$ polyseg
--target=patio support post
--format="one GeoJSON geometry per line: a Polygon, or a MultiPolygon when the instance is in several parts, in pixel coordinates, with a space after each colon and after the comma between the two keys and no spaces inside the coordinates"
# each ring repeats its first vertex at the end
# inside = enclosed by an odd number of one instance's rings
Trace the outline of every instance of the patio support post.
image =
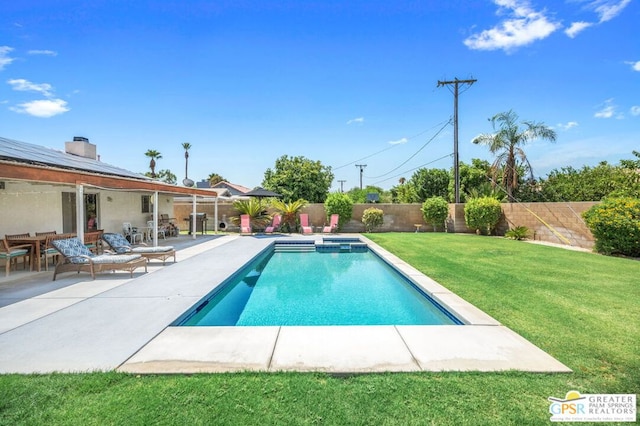
{"type": "Polygon", "coordinates": [[[153,197],[153,229],[151,230],[153,237],[153,246],[156,247],[158,246],[158,208],[159,202],[158,191],[155,191],[153,197]]]}
{"type": "Polygon", "coordinates": [[[80,241],[84,241],[84,229],[85,225],[84,204],[84,188],[82,184],[77,183],[76,186],[76,232],[77,236],[80,241]]]}
{"type": "Polygon", "coordinates": [[[216,195],[215,199],[214,208],[214,231],[217,235],[218,229],[218,198],[216,195]]]}
{"type": "Polygon", "coordinates": [[[196,240],[196,228],[197,230],[196,224],[197,220],[196,211],[197,204],[196,200],[196,196],[194,193],[192,196],[192,213],[191,228],[192,238],[196,240]]]}

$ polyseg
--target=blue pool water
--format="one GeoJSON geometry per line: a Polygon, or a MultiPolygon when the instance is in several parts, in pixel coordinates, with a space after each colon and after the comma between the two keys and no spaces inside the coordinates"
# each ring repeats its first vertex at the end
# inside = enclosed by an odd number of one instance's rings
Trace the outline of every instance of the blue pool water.
{"type": "Polygon", "coordinates": [[[239,274],[198,304],[178,320],[178,325],[189,326],[262,326],[275,325],[282,326],[305,325],[416,325],[461,324],[456,318],[430,299],[405,278],[371,251],[360,252],[323,253],[319,252],[278,253],[270,252],[260,256],[239,274]]]}

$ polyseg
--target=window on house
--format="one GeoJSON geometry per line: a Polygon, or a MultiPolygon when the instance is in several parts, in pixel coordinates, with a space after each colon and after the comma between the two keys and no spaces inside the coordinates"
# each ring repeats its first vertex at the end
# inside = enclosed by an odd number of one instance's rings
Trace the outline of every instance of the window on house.
{"type": "Polygon", "coordinates": [[[152,209],[151,196],[149,195],[144,195],[141,197],[142,213],[152,213],[152,209]]]}

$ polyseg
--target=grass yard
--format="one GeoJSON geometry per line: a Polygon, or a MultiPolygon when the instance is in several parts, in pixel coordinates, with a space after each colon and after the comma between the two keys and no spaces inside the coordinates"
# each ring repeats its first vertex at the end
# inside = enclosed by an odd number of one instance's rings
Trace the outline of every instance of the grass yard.
{"type": "Polygon", "coordinates": [[[547,396],[563,397],[569,389],[585,393],[638,393],[640,387],[640,261],[608,257],[496,238],[438,233],[368,234],[367,236],[517,332],[571,368],[572,374],[490,373],[412,373],[363,375],[347,377],[294,373],[262,374],[254,373],[140,376],[115,373],[24,375],[0,375],[0,424],[119,424],[136,425],[159,424],[337,424],[537,425],[549,423],[547,396]]]}

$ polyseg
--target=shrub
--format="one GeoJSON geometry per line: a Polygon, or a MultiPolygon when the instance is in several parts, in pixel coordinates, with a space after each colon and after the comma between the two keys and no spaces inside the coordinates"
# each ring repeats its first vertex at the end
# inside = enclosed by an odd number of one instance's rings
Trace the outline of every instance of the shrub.
{"type": "Polygon", "coordinates": [[[280,213],[282,217],[281,228],[282,230],[290,233],[298,230],[297,225],[297,218],[299,213],[307,204],[306,200],[301,199],[291,202],[287,202],[277,199],[272,201],[271,205],[276,211],[280,213]]]}
{"type": "Polygon", "coordinates": [[[508,238],[516,240],[522,240],[527,238],[529,233],[529,229],[525,226],[519,226],[510,229],[505,233],[505,237],[508,238]]]}
{"type": "Polygon", "coordinates": [[[375,228],[380,227],[383,223],[383,214],[384,216],[383,210],[376,208],[366,208],[363,213],[362,221],[365,226],[367,232],[373,232],[375,228]]]}
{"type": "Polygon", "coordinates": [[[583,213],[585,221],[595,238],[595,250],[604,254],[620,254],[635,257],[640,257],[640,199],[629,197],[621,197],[619,198],[607,198],[600,204],[594,206],[583,213]]]}
{"type": "Polygon", "coordinates": [[[497,224],[502,214],[500,202],[494,198],[490,197],[482,197],[478,198],[471,198],[465,205],[464,211],[465,217],[465,221],[468,227],[482,233],[490,234],[497,224]]]}
{"type": "Polygon", "coordinates": [[[436,196],[426,199],[422,205],[421,209],[425,222],[429,223],[433,226],[433,230],[436,231],[437,226],[444,226],[449,213],[448,202],[442,197],[436,196]]]}
{"type": "Polygon", "coordinates": [[[345,193],[335,192],[328,195],[324,203],[325,210],[328,221],[332,214],[338,214],[339,216],[338,230],[340,230],[344,224],[351,220],[353,213],[353,202],[349,196],[345,193]]]}
{"type": "MultiPolygon", "coordinates": [[[[271,216],[267,213],[267,206],[262,199],[255,198],[251,198],[248,200],[236,200],[233,202],[233,206],[237,212],[241,215],[245,214],[250,216],[251,227],[264,228],[271,220],[271,216]]],[[[237,225],[240,225],[240,216],[235,216],[230,218],[231,222],[237,225]]]]}

